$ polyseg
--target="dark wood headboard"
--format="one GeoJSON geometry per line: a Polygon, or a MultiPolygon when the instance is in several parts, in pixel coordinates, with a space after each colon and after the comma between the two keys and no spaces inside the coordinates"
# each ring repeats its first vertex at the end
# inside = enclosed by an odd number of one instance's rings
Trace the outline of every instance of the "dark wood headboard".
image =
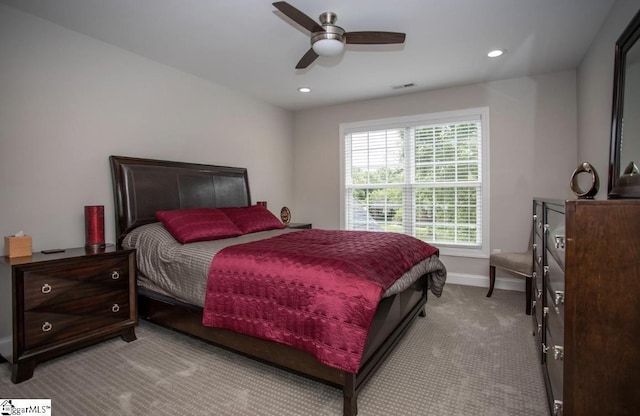
{"type": "Polygon", "coordinates": [[[116,238],[119,246],[125,234],[139,226],[157,221],[154,213],[159,210],[169,210],[200,207],[226,207],[251,205],[247,169],[221,166],[116,156],[110,156],[116,219],[116,238]]]}

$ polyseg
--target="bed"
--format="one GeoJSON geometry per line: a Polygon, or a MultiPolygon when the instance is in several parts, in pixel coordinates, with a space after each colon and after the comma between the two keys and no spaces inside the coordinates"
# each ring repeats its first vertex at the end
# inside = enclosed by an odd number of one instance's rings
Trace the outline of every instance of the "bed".
{"type": "MultiPolygon", "coordinates": [[[[196,337],[221,347],[316,380],[341,389],[343,396],[343,415],[350,416],[357,415],[357,395],[363,385],[380,365],[417,317],[424,316],[428,290],[439,296],[446,278],[446,269],[439,259],[437,251],[402,275],[403,285],[394,284],[387,288],[372,311],[372,316],[355,369],[332,364],[303,349],[259,336],[248,335],[221,327],[203,325],[203,319],[212,309],[198,300],[202,297],[210,298],[211,284],[203,283],[205,294],[181,295],[154,279],[155,271],[149,271],[146,259],[138,251],[138,312],[140,318],[196,337]]],[[[242,235],[218,241],[223,245],[210,248],[219,242],[204,242],[181,244],[171,238],[155,216],[157,211],[168,212],[201,208],[227,209],[231,207],[252,207],[247,169],[239,168],[118,156],[110,156],[116,218],[116,236],[118,245],[138,247],[140,236],[150,234],[163,235],[169,245],[173,244],[173,251],[184,250],[199,253],[203,247],[216,253],[223,253],[254,244],[270,244],[279,239],[294,239],[294,245],[307,233],[321,239],[331,235],[332,231],[279,229],[242,235]]],[[[197,273],[186,267],[176,271],[184,277],[197,273]]],[[[192,264],[191,254],[178,254],[178,258],[188,258],[187,264],[192,264]]],[[[176,264],[180,262],[171,260],[165,263],[176,264]]],[[[223,254],[214,254],[216,261],[223,254]]]]}

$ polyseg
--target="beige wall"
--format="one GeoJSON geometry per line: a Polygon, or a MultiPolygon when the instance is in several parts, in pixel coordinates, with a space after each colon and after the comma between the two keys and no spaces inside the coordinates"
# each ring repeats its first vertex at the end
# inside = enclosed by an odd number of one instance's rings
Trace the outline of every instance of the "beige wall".
{"type": "MultiPolygon", "coordinates": [[[[569,178],[576,165],[577,142],[576,123],[576,79],[574,70],[538,76],[514,79],[404,95],[297,112],[295,116],[294,141],[294,188],[296,212],[291,213],[296,220],[313,222],[317,228],[339,228],[340,214],[340,194],[339,125],[342,123],[487,106],[490,112],[490,170],[491,248],[506,250],[525,250],[528,240],[532,196],[563,198],[569,197],[569,178]]],[[[488,272],[488,260],[457,257],[443,257],[451,274],[468,277],[480,284],[486,284],[488,272]]]]}
{"type": "Polygon", "coordinates": [[[606,199],[608,178],[608,170],[613,89],[614,55],[615,43],[634,16],[640,9],[640,3],[636,0],[618,0],[613,6],[608,16],[578,69],[578,160],[583,161],[590,161],[599,174],[601,186],[596,198],[606,199]]]}
{"type": "MultiPolygon", "coordinates": [[[[248,167],[253,201],[265,199],[276,212],[285,204],[293,208],[292,114],[276,107],[259,102],[229,90],[36,18],[0,4],[0,202],[0,234],[7,235],[23,230],[32,235],[34,249],[83,246],[84,242],[83,205],[105,205],[106,241],[114,242],[114,213],[108,157],[110,154],[248,167]]],[[[4,253],[4,240],[0,244],[4,253]]]]}

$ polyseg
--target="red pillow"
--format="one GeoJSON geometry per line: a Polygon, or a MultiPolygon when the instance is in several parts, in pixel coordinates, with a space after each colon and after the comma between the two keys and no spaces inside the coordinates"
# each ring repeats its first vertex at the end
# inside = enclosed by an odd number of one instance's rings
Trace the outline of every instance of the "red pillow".
{"type": "Polygon", "coordinates": [[[194,208],[192,209],[186,209],[167,211],[157,211],[156,216],[163,224],[176,240],[183,244],[191,242],[213,240],[238,236],[243,234],[225,214],[216,209],[210,208],[194,208]]]}
{"type": "Polygon", "coordinates": [[[258,205],[253,206],[226,208],[220,208],[220,211],[227,215],[236,226],[244,234],[275,229],[281,229],[286,226],[269,211],[265,207],[258,205]]]}

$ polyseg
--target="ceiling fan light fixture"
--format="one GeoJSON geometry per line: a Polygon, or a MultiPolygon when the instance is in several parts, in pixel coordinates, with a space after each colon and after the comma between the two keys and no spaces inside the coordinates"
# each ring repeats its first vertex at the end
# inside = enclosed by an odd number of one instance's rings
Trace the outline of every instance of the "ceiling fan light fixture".
{"type": "Polygon", "coordinates": [[[302,57],[295,66],[296,69],[305,69],[320,56],[334,56],[342,54],[346,44],[378,45],[391,44],[401,44],[405,42],[406,33],[377,31],[367,31],[347,32],[341,27],[336,25],[337,15],[332,12],[324,12],[319,17],[320,24],[301,11],[284,1],[273,2],[273,6],[290,19],[311,33],[311,47],[302,57]]]}
{"type": "Polygon", "coordinates": [[[313,43],[312,48],[317,55],[322,56],[334,56],[338,55],[342,53],[344,49],[344,43],[337,39],[319,39],[313,43]]]}

